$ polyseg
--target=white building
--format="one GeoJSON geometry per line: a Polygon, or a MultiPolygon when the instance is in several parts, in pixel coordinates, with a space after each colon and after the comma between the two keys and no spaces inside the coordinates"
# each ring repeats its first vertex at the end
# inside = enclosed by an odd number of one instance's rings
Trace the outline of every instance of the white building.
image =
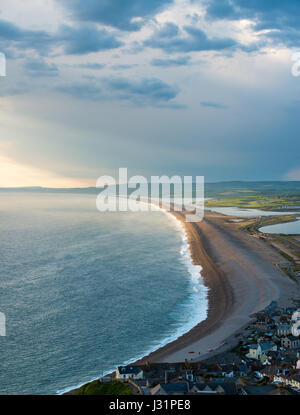
{"type": "Polygon", "coordinates": [[[267,359],[266,353],[270,351],[276,351],[277,349],[276,345],[273,343],[261,343],[263,344],[258,344],[250,345],[248,354],[246,356],[253,359],[259,360],[263,362],[267,359]]]}
{"type": "Polygon", "coordinates": [[[121,366],[117,368],[116,373],[116,378],[119,379],[143,379],[143,372],[139,367],[135,366],[121,366]]]}

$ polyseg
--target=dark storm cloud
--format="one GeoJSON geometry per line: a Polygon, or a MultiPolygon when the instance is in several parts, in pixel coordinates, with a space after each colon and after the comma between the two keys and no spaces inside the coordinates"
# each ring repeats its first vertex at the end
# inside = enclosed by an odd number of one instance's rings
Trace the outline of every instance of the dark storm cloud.
{"type": "Polygon", "coordinates": [[[139,80],[134,80],[118,77],[112,77],[98,80],[96,78],[84,83],[74,83],[56,88],[59,92],[71,95],[77,98],[81,98],[93,100],[124,100],[130,102],[135,105],[155,106],[170,103],[178,94],[178,89],[156,78],[146,78],[139,80]]]}
{"type": "Polygon", "coordinates": [[[228,38],[209,38],[201,29],[191,26],[185,26],[183,33],[179,34],[179,29],[175,25],[168,23],[158,30],[148,39],[144,42],[144,46],[148,47],[161,49],[168,53],[180,52],[184,53],[195,51],[217,51],[234,48],[238,46],[238,44],[235,40],[228,38]]]}
{"type": "Polygon", "coordinates": [[[121,46],[122,42],[118,40],[116,36],[104,29],[98,29],[95,24],[84,25],[73,27],[74,26],[61,25],[57,32],[53,34],[38,30],[27,30],[19,28],[18,26],[8,21],[0,20],[0,44],[3,51],[9,48],[14,48],[23,53],[25,49],[33,50],[37,52],[41,55],[47,54],[57,47],[62,47],[64,54],[76,55],[80,55],[103,50],[115,49],[121,46]]]}
{"type": "Polygon", "coordinates": [[[136,81],[123,78],[113,78],[107,80],[110,88],[113,91],[120,97],[118,98],[125,99],[143,101],[150,103],[151,102],[167,102],[177,97],[178,90],[175,88],[157,78],[143,79],[139,81],[136,81]]]}
{"type": "Polygon", "coordinates": [[[218,0],[207,0],[207,17],[213,19],[228,19],[232,20],[239,19],[251,19],[255,21],[255,26],[256,30],[276,30],[279,32],[264,35],[277,42],[281,42],[289,46],[298,46],[300,42],[300,0],[288,0],[284,1],[280,0],[225,0],[221,2],[218,0]]]}
{"type": "Polygon", "coordinates": [[[165,7],[173,3],[173,0],[92,0],[60,0],[58,4],[61,4],[70,12],[71,16],[77,20],[82,21],[96,22],[123,30],[132,31],[138,30],[141,26],[141,22],[132,22],[132,19],[137,18],[148,18],[153,16],[165,7]]]}
{"type": "Polygon", "coordinates": [[[16,47],[21,50],[24,49],[32,49],[37,51],[41,53],[47,53],[53,42],[52,38],[47,32],[39,30],[28,30],[22,29],[13,23],[4,20],[0,20],[0,44],[3,49],[10,47],[16,47]]]}
{"type": "Polygon", "coordinates": [[[63,25],[60,29],[56,35],[54,40],[59,44],[62,44],[65,53],[68,54],[80,55],[92,52],[97,52],[103,50],[115,49],[121,46],[123,43],[116,39],[116,37],[107,31],[103,29],[99,29],[93,25],[87,25],[76,27],[67,26],[63,25]]]}

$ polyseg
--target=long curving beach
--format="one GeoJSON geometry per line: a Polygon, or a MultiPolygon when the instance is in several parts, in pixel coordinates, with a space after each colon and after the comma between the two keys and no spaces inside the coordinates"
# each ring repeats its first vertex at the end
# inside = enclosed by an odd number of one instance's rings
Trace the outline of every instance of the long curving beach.
{"type": "MultiPolygon", "coordinates": [[[[187,333],[172,342],[131,364],[142,365],[148,363],[169,363],[182,362],[186,360],[195,362],[210,359],[215,355],[231,349],[235,346],[238,340],[238,334],[250,323],[252,314],[262,310],[273,301],[277,301],[278,305],[285,306],[292,305],[292,299],[297,288],[294,282],[285,275],[276,265],[285,261],[276,249],[264,241],[239,230],[241,223],[233,222],[234,217],[225,216],[221,214],[205,211],[205,216],[202,222],[196,223],[186,223],[184,213],[172,213],[181,223],[186,232],[194,265],[200,265],[202,269],[201,274],[205,285],[208,289],[208,307],[207,318],[187,333]]],[[[71,390],[66,394],[72,394],[75,390],[71,390]]]]}
{"type": "Polygon", "coordinates": [[[147,362],[181,362],[185,360],[195,361],[209,358],[216,354],[231,348],[235,345],[238,332],[251,321],[251,315],[263,309],[273,301],[277,301],[282,305],[290,304],[296,284],[277,268],[276,264],[284,261],[276,250],[263,241],[239,230],[239,225],[230,221],[231,218],[219,214],[206,211],[204,221],[197,223],[186,223],[184,213],[173,213],[182,223],[187,233],[194,265],[201,265],[203,269],[201,273],[205,284],[209,288],[208,297],[209,305],[207,319],[179,338],[138,361],[134,364],[143,364],[147,362]]]}

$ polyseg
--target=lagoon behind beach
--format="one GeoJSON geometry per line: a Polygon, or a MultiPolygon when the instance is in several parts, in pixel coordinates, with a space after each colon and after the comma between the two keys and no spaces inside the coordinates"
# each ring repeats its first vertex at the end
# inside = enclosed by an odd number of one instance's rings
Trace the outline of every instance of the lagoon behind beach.
{"type": "Polygon", "coordinates": [[[275,234],[284,234],[289,235],[296,234],[300,234],[300,220],[295,221],[271,225],[260,228],[260,231],[264,233],[275,234]]]}

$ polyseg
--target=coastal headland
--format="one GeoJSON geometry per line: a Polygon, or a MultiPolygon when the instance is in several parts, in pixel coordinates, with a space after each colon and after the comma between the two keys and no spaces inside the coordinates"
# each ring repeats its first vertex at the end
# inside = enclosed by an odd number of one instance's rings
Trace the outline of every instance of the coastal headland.
{"type": "Polygon", "coordinates": [[[184,227],[187,235],[194,265],[201,265],[203,269],[201,273],[205,285],[209,288],[208,295],[209,307],[206,319],[181,337],[134,363],[141,365],[147,363],[197,361],[207,359],[218,353],[229,349],[235,345],[239,330],[248,325],[251,320],[251,315],[267,307],[273,301],[277,301],[281,305],[289,305],[296,287],[295,283],[286,276],[278,267],[284,260],[277,250],[261,239],[252,237],[248,233],[240,231],[241,223],[232,222],[233,218],[216,213],[206,211],[203,221],[196,223],[186,223],[184,213],[173,213],[184,227]]]}

